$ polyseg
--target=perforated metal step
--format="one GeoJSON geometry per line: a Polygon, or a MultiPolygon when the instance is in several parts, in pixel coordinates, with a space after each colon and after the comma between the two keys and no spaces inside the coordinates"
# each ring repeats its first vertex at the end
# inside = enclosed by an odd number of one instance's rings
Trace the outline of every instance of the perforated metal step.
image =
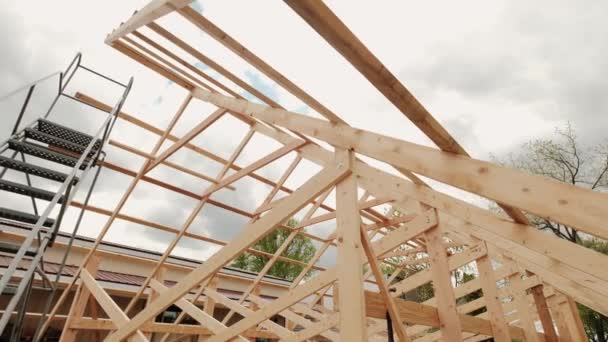
{"type": "MultiPolygon", "coordinates": [[[[87,146],[91,141],[93,137],[78,131],[58,124],[44,119],[38,119],[37,130],[41,132],[70,142],[79,145],[83,146],[87,146]]],[[[99,138],[95,143],[93,147],[96,151],[101,145],[101,141],[99,138]]]]}
{"type": "MultiPolygon", "coordinates": [[[[33,175],[59,182],[64,182],[67,177],[67,175],[63,173],[53,170],[24,162],[6,157],[0,155],[0,167],[7,167],[7,168],[33,175]]],[[[72,182],[74,184],[78,183],[78,178],[75,176],[72,182]]]]}
{"type": "MultiPolygon", "coordinates": [[[[0,207],[0,217],[11,220],[30,224],[34,224],[39,220],[39,216],[6,208],[0,207]]],[[[42,225],[46,227],[51,227],[54,223],[56,221],[48,217],[42,225]]]]}
{"type": "MultiPolygon", "coordinates": [[[[55,195],[55,193],[50,191],[45,190],[14,182],[8,181],[9,180],[0,179],[0,190],[7,191],[15,193],[22,195],[36,198],[44,200],[51,201],[55,195]]],[[[62,203],[64,199],[62,195],[59,199],[58,203],[62,203]]]]}
{"type": "MultiPolygon", "coordinates": [[[[56,137],[52,135],[30,128],[25,128],[25,136],[30,139],[31,139],[51,145],[53,145],[76,153],[81,154],[85,151],[86,147],[61,138],[56,137]]],[[[92,157],[96,152],[94,148],[88,153],[88,157],[92,157]]]]}
{"type": "MultiPolygon", "coordinates": [[[[77,164],[77,159],[73,157],[60,153],[51,150],[43,146],[38,145],[30,143],[18,141],[11,138],[8,142],[10,148],[16,151],[22,152],[36,157],[59,163],[68,166],[73,167],[77,164]]],[[[81,164],[80,169],[84,169],[87,164],[87,160],[81,164]]]]}

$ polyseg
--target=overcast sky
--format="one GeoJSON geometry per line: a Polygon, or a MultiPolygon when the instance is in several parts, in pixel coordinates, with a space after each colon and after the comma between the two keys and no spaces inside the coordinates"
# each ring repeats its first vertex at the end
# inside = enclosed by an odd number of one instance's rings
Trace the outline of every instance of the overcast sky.
{"type": "MultiPolygon", "coordinates": [[[[524,141],[552,134],[555,128],[569,121],[585,141],[591,143],[604,139],[608,120],[608,79],[608,26],[605,22],[608,5],[605,1],[470,1],[463,2],[412,1],[329,1],[330,7],[475,158],[488,159],[490,153],[501,155],[516,150],[524,141]]],[[[3,42],[3,52],[0,58],[0,94],[64,67],[78,50],[84,53],[84,64],[123,81],[134,75],[135,84],[124,111],[163,128],[186,95],[185,91],[104,44],[104,36],[148,1],[137,0],[107,1],[61,1],[7,1],[0,8],[0,30],[3,42]]],[[[241,1],[199,0],[194,7],[263,59],[354,126],[430,146],[431,142],[282,1],[241,1]]],[[[162,18],[159,22],[289,109],[311,115],[315,113],[230,52],[177,16],[162,18]]],[[[179,228],[195,204],[191,199],[165,192],[148,185],[137,189],[124,212],[179,228]]],[[[194,141],[227,159],[246,131],[240,122],[227,117],[194,141]]],[[[238,233],[246,220],[208,205],[190,230],[221,239],[228,239],[238,233]]],[[[110,240],[161,250],[171,238],[170,234],[150,232],[134,225],[118,222],[109,235],[110,240]]],[[[270,189],[246,179],[236,184],[239,191],[218,193],[218,197],[252,212],[270,189]]],[[[105,171],[93,204],[112,210],[130,179],[105,171]]],[[[152,149],[156,137],[128,124],[120,124],[113,137],[148,152],[152,149]]],[[[94,130],[101,117],[63,103],[57,120],[94,130]]],[[[115,101],[117,90],[107,83],[78,78],[72,90],[84,90],[107,102],[115,101]]],[[[176,134],[182,134],[214,110],[209,104],[195,103],[176,129],[176,134]]],[[[237,162],[246,165],[279,147],[275,142],[255,136],[256,148],[249,148],[237,162]]],[[[171,158],[213,176],[219,172],[218,164],[186,153],[171,158]]],[[[179,249],[181,255],[205,257],[217,249],[186,239],[179,249]]],[[[168,169],[159,168],[154,175],[180,185],[204,189],[207,183],[175,176],[168,169]]],[[[143,160],[108,147],[110,160],[136,171],[143,160]]],[[[293,158],[290,154],[260,172],[276,180],[293,158]]],[[[84,233],[94,236],[104,222],[104,216],[86,215],[84,233]]],[[[292,187],[300,184],[310,172],[298,171],[288,182],[292,187]]],[[[8,113],[4,108],[11,107],[4,103],[2,116],[15,117],[15,107],[8,113]]],[[[315,170],[309,164],[303,170],[315,170]]]]}

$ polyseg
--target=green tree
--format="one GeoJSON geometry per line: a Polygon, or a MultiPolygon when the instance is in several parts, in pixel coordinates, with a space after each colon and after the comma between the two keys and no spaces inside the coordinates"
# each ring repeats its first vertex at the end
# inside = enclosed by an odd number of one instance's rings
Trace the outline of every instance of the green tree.
{"type": "MultiPolygon", "coordinates": [[[[568,124],[563,128],[556,128],[555,137],[532,140],[524,144],[519,151],[513,153],[502,159],[494,157],[492,158],[500,163],[532,173],[552,178],[556,180],[596,191],[608,192],[608,141],[590,146],[584,145],[578,138],[572,126],[568,124]]],[[[573,228],[545,218],[528,214],[529,219],[538,229],[551,232],[559,237],[595,250],[608,255],[608,242],[592,237],[573,228]]],[[[592,341],[601,342],[608,342],[608,317],[579,304],[579,309],[587,334],[592,341]]]]}
{"type": "MultiPolygon", "coordinates": [[[[306,263],[312,258],[316,251],[311,239],[298,233],[281,256],[306,263]]],[[[279,228],[274,230],[252,246],[253,249],[273,254],[278,250],[290,234],[290,230],[279,228]]],[[[237,257],[231,266],[248,271],[259,272],[270,259],[266,256],[248,253],[243,253],[237,257]]],[[[282,261],[276,261],[267,274],[273,276],[289,280],[293,280],[303,271],[303,266],[288,262],[282,261]]],[[[292,218],[287,222],[287,226],[294,228],[298,222],[292,218]]]]}

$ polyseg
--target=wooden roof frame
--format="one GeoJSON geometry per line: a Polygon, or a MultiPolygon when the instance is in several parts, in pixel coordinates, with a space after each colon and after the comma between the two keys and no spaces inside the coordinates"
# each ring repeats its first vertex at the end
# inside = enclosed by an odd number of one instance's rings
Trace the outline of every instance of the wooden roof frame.
{"type": "MultiPolygon", "coordinates": [[[[47,327],[72,286],[79,291],[66,322],[66,330],[91,329],[110,331],[106,341],[147,340],[147,333],[161,329],[152,323],[154,317],[173,303],[185,311],[172,328],[162,327],[164,333],[205,335],[208,341],[245,340],[254,330],[283,341],[303,341],[319,335],[330,340],[357,341],[387,339],[386,315],[390,315],[393,330],[400,341],[475,341],[492,337],[496,340],[555,341],[560,340],[587,341],[575,304],[576,301],[608,316],[608,257],[533,228],[523,211],[552,219],[598,237],[608,240],[608,196],[484,161],[473,159],[424,107],[322,1],[285,0],[288,5],[314,29],[440,148],[430,148],[353,127],[188,5],[191,0],[154,0],[108,35],[106,43],[189,91],[168,126],[162,130],[123,112],[118,117],[158,135],[158,141],[149,154],[114,139],[109,144],[148,160],[137,172],[106,162],[104,166],[133,178],[115,209],[85,208],[109,217],[78,273],[47,319],[47,327]],[[95,250],[116,218],[176,234],[174,240],[124,312],[119,308],[90,275],[96,271],[95,250]],[[323,116],[323,120],[289,111],[154,21],[166,15],[180,15],[323,116]],[[211,287],[216,272],[242,252],[259,253],[249,247],[276,227],[291,229],[286,243],[275,253],[239,301],[229,301],[211,287]],[[182,228],[168,227],[120,213],[122,208],[139,181],[148,182],[199,201],[182,228]],[[280,255],[298,233],[324,243],[285,295],[269,303],[259,297],[257,285],[276,260],[295,262],[280,255]],[[172,288],[166,288],[158,282],[159,270],[183,235],[224,246],[172,288]],[[226,242],[186,232],[198,213],[208,203],[250,218],[242,234],[226,242]],[[227,160],[190,142],[226,113],[250,125],[250,130],[227,160]],[[246,176],[274,187],[253,214],[210,199],[210,195],[246,176]],[[145,26],[172,42],[174,49],[181,49],[265,103],[252,103],[139,31],[145,26]],[[422,175],[498,202],[510,219],[435,190],[423,182],[417,175],[422,175]],[[200,194],[157,180],[146,174],[160,164],[211,182],[209,188],[200,194]],[[189,149],[224,165],[221,172],[214,178],[166,160],[179,149],[189,149]],[[386,257],[409,253],[426,252],[425,259],[407,259],[399,268],[422,262],[429,267],[399,281],[394,273],[386,280],[379,270],[386,257]],[[246,167],[234,163],[255,133],[270,137],[284,146],[246,167]],[[181,138],[170,133],[193,98],[218,108],[181,138]],[[289,189],[283,184],[304,158],[323,168],[296,191],[289,189]],[[257,174],[256,170],[292,152],[298,155],[276,183],[257,174]],[[454,289],[449,273],[474,261],[479,277],[454,289]],[[337,219],[336,232],[326,239],[307,232],[302,228],[328,217],[337,219]],[[111,320],[78,318],[87,297],[94,296],[111,320]],[[422,303],[401,299],[400,295],[432,281],[436,297],[422,303]],[[244,317],[231,326],[210,316],[218,302],[244,317]],[[148,286],[158,293],[145,309],[128,318],[133,305],[148,286]],[[337,267],[325,269],[315,264],[329,246],[337,247],[337,267]],[[392,165],[402,176],[397,176],[364,163],[356,156],[364,155],[392,165]],[[287,218],[312,203],[301,224],[294,229],[284,226],[287,218]],[[484,297],[459,306],[458,297],[481,289],[484,297]],[[195,298],[206,297],[205,308],[200,309],[182,297],[194,290],[195,298]],[[186,313],[201,323],[199,328],[187,328],[179,324],[186,313]],[[323,203],[330,191],[336,191],[336,209],[323,203]],[[372,207],[389,202],[393,208],[385,216],[372,207]],[[278,313],[289,323],[283,328],[269,319],[278,313]],[[332,287],[333,308],[322,300],[332,287]],[[333,152],[315,143],[313,138],[334,146],[333,152]],[[313,216],[320,207],[331,213],[322,218],[313,216]],[[378,292],[365,289],[365,281],[376,284],[378,292]],[[486,306],[487,312],[473,317],[469,313],[486,306]],[[314,269],[318,274],[303,282],[306,273],[314,269]],[[273,200],[280,190],[290,194],[279,200],[273,200]],[[172,141],[170,148],[160,151],[165,141],[172,141]],[[542,324],[543,332],[536,331],[536,320],[542,324]],[[365,190],[363,198],[357,198],[357,189],[365,190]],[[255,303],[255,307],[244,307],[245,300],[255,303]],[[360,272],[364,264],[370,265],[367,273],[360,272]],[[362,224],[362,216],[374,223],[362,224]],[[492,260],[501,265],[495,270],[492,260]]],[[[107,110],[108,106],[84,94],[78,94],[79,99],[107,110]]],[[[75,333],[68,333],[62,341],[74,340],[75,333]]]]}

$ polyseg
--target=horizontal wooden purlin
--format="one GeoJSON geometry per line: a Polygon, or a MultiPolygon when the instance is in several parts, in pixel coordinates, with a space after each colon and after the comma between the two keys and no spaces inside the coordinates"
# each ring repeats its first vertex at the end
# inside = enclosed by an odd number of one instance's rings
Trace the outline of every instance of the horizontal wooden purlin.
{"type": "MultiPolygon", "coordinates": [[[[204,327],[188,324],[180,324],[176,325],[171,323],[165,323],[149,322],[143,324],[140,329],[143,332],[158,333],[168,333],[188,335],[199,335],[208,336],[212,335],[211,331],[204,327]]],[[[112,320],[100,318],[96,319],[88,318],[77,318],[75,317],[70,325],[70,329],[109,331],[118,329],[116,325],[112,320]]],[[[267,331],[263,331],[255,329],[249,329],[241,335],[252,338],[275,339],[279,336],[267,331]]]]}
{"type": "Polygon", "coordinates": [[[190,7],[185,7],[178,10],[178,12],[193,24],[205,32],[210,36],[234,52],[284,88],[320,114],[332,122],[338,122],[345,123],[342,119],[289,80],[246,48],[220,29],[190,7]]]}
{"type": "MultiPolygon", "coordinates": [[[[176,234],[180,231],[178,229],[130,216],[125,214],[119,213],[116,217],[122,220],[138,224],[170,233],[176,234]]],[[[222,246],[226,246],[227,242],[203,236],[195,233],[185,232],[184,236],[194,239],[222,246]]],[[[72,202],[71,205],[78,208],[83,208],[89,211],[107,216],[111,215],[111,211],[90,205],[84,206],[79,202],[72,202]]],[[[277,260],[300,266],[307,266],[307,263],[297,260],[282,256],[278,256],[277,260]]],[[[270,258],[273,254],[252,248],[248,248],[245,252],[270,258]]],[[[312,268],[320,271],[325,270],[325,268],[313,265],[312,268]]]]}
{"type": "Polygon", "coordinates": [[[115,41],[110,45],[117,50],[146,66],[162,75],[168,79],[188,90],[194,89],[194,85],[192,83],[185,80],[181,77],[165,67],[147,58],[137,51],[123,42],[121,41],[115,41]]]}
{"type": "Polygon", "coordinates": [[[242,98],[242,96],[232,90],[216,80],[216,79],[208,75],[200,69],[194,66],[175,54],[170,51],[159,44],[138,31],[134,31],[132,34],[136,37],[167,56],[171,58],[194,73],[203,78],[208,82],[232,96],[238,98],[242,98]]]}
{"type": "Polygon", "coordinates": [[[118,28],[112,31],[105,39],[106,44],[111,44],[116,40],[157,19],[172,12],[177,8],[180,8],[189,5],[194,0],[154,0],[149,3],[143,8],[132,15],[126,22],[121,24],[118,28]]]}
{"type": "Polygon", "coordinates": [[[231,184],[250,173],[261,168],[291,152],[296,150],[308,142],[301,140],[297,140],[290,144],[283,146],[256,162],[227,177],[214,186],[211,187],[202,194],[201,197],[207,197],[216,191],[227,185],[231,184]]]}
{"type": "MultiPolygon", "coordinates": [[[[201,196],[197,194],[151,177],[149,176],[142,176],[141,180],[160,187],[180,194],[189,197],[193,199],[200,200],[201,196]]],[[[214,206],[224,209],[249,218],[253,217],[253,214],[250,213],[215,200],[209,199],[208,203],[214,206]]],[[[128,169],[117,165],[107,161],[105,161],[101,164],[105,167],[109,169],[123,174],[134,178],[137,174],[137,172],[128,169]]]]}
{"type": "Polygon", "coordinates": [[[509,205],[524,207],[530,212],[579,229],[589,234],[608,239],[608,229],[603,225],[608,220],[608,212],[602,206],[608,199],[608,195],[559,182],[546,177],[528,174],[522,171],[513,169],[483,161],[461,156],[378,134],[337,124],[330,124],[325,121],[308,116],[224,96],[196,88],[193,92],[193,96],[223,108],[246,115],[299,132],[343,148],[352,149],[357,152],[393,165],[405,168],[434,179],[509,205]],[[505,187],[505,180],[508,180],[509,187],[505,187]]]}
{"type": "MultiPolygon", "coordinates": [[[[147,26],[153,31],[168,40],[206,65],[251,94],[264,102],[276,108],[282,108],[279,104],[256,89],[208,57],[171,33],[155,22],[151,22],[147,26]]],[[[233,95],[237,98],[241,96],[233,95]]]]}
{"type": "MultiPolygon", "coordinates": [[[[117,117],[157,135],[162,135],[163,131],[160,129],[124,112],[119,112],[117,117]]],[[[187,144],[183,147],[200,154],[223,165],[228,164],[227,160],[193,144],[187,144]]],[[[100,109],[109,113],[112,108],[106,104],[94,99],[87,95],[77,91],[75,97],[100,109]]],[[[272,187],[276,186],[276,183],[266,178],[255,173],[250,173],[248,176],[272,187]]],[[[279,189],[288,194],[293,193],[293,190],[282,185],[279,189]]],[[[243,168],[234,163],[230,164],[230,168],[238,172],[243,168]]],[[[179,137],[169,134],[166,138],[174,142],[179,141],[179,137]]],[[[320,208],[332,212],[336,210],[324,204],[321,204],[320,208]]],[[[258,124],[253,128],[257,127],[261,128],[258,124]]],[[[370,211],[370,209],[366,209],[366,211],[370,211]]]]}
{"type": "Polygon", "coordinates": [[[151,57],[158,65],[165,67],[175,73],[181,77],[183,77],[186,81],[191,82],[196,86],[197,85],[211,91],[215,91],[216,90],[201,80],[188,73],[184,70],[147,48],[132,39],[128,37],[123,37],[121,41],[128,43],[129,47],[137,49],[140,54],[151,57]]]}
{"type": "MultiPolygon", "coordinates": [[[[196,171],[189,169],[177,164],[164,160],[162,164],[179,171],[189,174],[193,176],[209,182],[217,184],[219,182],[213,178],[196,171]]],[[[155,158],[149,154],[135,148],[122,143],[112,139],[110,139],[108,143],[111,145],[128,152],[135,154],[139,156],[151,160],[155,158]]],[[[228,185],[224,188],[235,191],[236,189],[234,186],[228,185]]]]}
{"type": "MultiPolygon", "coordinates": [[[[140,178],[142,180],[158,186],[194,199],[199,200],[203,198],[201,196],[192,192],[167,183],[148,176],[144,176],[140,178]]],[[[235,213],[245,217],[251,218],[256,215],[212,199],[208,199],[207,203],[212,205],[235,213]]],[[[101,164],[107,168],[132,177],[136,177],[136,172],[106,161],[101,164]]],[[[301,234],[315,240],[323,242],[327,240],[325,239],[302,231],[301,234]]],[[[289,230],[294,229],[281,223],[278,227],[289,230]]]]}
{"type": "Polygon", "coordinates": [[[226,111],[222,109],[218,109],[212,113],[207,117],[195,126],[187,133],[182,138],[175,142],[165,150],[157,157],[152,161],[148,167],[145,172],[146,173],[150,172],[155,167],[173,155],[178,150],[198,136],[201,133],[210,126],[212,125],[224,115],[226,111]]]}

